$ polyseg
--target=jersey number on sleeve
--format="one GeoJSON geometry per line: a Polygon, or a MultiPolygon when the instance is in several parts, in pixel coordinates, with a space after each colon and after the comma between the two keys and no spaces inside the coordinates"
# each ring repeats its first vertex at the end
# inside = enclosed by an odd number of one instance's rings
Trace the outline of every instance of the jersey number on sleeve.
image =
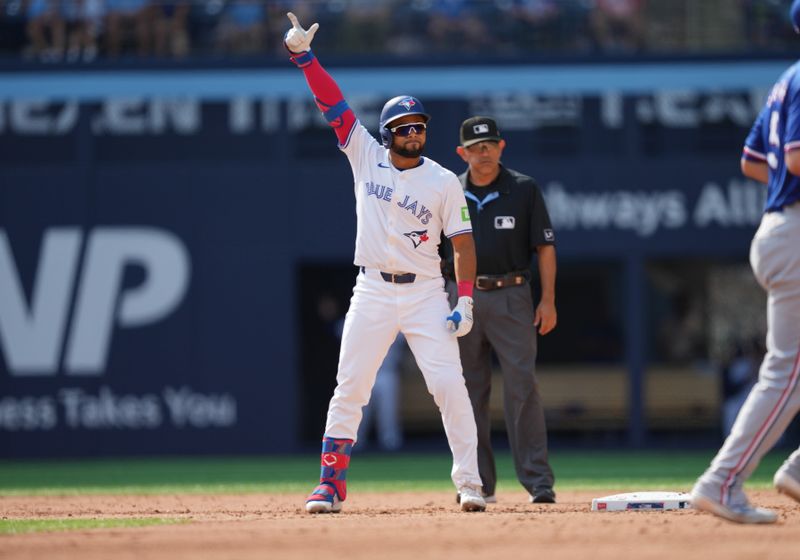
{"type": "MultiPolygon", "coordinates": [[[[781,142],[778,129],[780,120],[780,115],[779,111],[773,111],[770,116],[769,142],[770,146],[780,147],[781,142]]],[[[777,157],[771,150],[767,155],[767,162],[772,169],[776,169],[778,165],[777,157]]]]}
{"type": "Polygon", "coordinates": [[[780,117],[780,113],[777,111],[772,111],[770,118],[770,124],[769,141],[770,145],[779,146],[780,144],[780,138],[778,134],[778,128],[780,117]]]}

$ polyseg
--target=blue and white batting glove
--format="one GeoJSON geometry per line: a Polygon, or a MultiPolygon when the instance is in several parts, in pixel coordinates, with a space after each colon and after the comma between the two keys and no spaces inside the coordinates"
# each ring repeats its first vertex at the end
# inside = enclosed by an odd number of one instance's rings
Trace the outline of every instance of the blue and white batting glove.
{"type": "Polygon", "coordinates": [[[463,336],[470,332],[473,325],[473,299],[467,295],[459,297],[456,305],[453,309],[451,314],[446,319],[446,325],[449,331],[457,337],[463,336]]]}
{"type": "Polygon", "coordinates": [[[314,36],[319,27],[319,23],[315,23],[307,30],[303,29],[297,18],[292,12],[288,12],[287,16],[292,24],[292,29],[288,30],[284,38],[284,43],[287,49],[293,54],[297,54],[309,51],[314,36]]]}

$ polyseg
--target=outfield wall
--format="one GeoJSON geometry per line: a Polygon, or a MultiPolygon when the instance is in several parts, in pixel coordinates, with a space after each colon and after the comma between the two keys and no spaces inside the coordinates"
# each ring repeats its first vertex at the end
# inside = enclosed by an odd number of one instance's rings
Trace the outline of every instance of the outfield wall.
{"type": "MultiPolygon", "coordinates": [[[[299,290],[309,263],[346,263],[352,259],[355,219],[350,169],[310,99],[301,76],[290,67],[228,71],[210,70],[71,72],[6,72],[0,85],[0,457],[186,453],[262,453],[295,451],[304,444],[300,429],[309,407],[325,406],[307,396],[315,387],[301,372],[301,349],[309,347],[297,311],[313,294],[299,290]]],[[[543,187],[558,236],[558,251],[563,263],[612,258],[624,269],[625,367],[629,373],[627,420],[633,445],[646,437],[641,406],[642,374],[648,362],[640,338],[645,319],[640,286],[643,260],[652,256],[746,259],[748,244],[760,217],[763,189],[739,176],[738,161],[742,141],[768,90],[785,62],[734,63],[422,68],[331,68],[366,127],[373,131],[384,99],[400,92],[421,96],[432,116],[428,155],[460,173],[464,166],[454,153],[460,120],[473,113],[495,115],[508,142],[505,164],[535,176],[543,187]]]]}

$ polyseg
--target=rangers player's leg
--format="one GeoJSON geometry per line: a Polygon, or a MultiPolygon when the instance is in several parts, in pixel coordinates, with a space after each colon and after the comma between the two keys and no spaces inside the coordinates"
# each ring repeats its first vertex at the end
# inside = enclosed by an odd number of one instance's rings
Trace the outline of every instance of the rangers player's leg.
{"type": "Polygon", "coordinates": [[[800,215],[794,219],[787,213],[766,213],[751,246],[751,262],[756,278],[768,292],[767,307],[767,353],[760,369],[758,382],[754,387],[738,415],[730,434],[709,468],[698,481],[693,490],[693,501],[695,506],[734,521],[749,523],[774,522],[778,517],[771,511],[749,507],[742,486],[758,465],[764,454],[769,451],[781,436],[800,408],[800,392],[798,388],[800,377],[800,256],[796,249],[796,239],[800,238],[800,215]]]}
{"type": "MultiPolygon", "coordinates": [[[[783,332],[775,341],[776,346],[785,346],[788,351],[792,344],[800,344],[796,339],[800,339],[800,289],[800,256],[796,248],[796,240],[800,238],[800,203],[784,208],[781,218],[772,218],[783,223],[775,226],[775,236],[779,238],[777,245],[783,267],[780,272],[781,292],[785,293],[781,304],[780,316],[770,319],[770,326],[783,332]]],[[[800,502],[800,449],[797,449],[783,464],[774,475],[774,484],[779,491],[800,502]]],[[[800,348],[796,359],[800,361],[800,348]]]]}
{"type": "Polygon", "coordinates": [[[477,436],[474,416],[462,373],[456,338],[447,330],[444,319],[450,311],[442,279],[417,280],[414,284],[398,286],[401,330],[405,335],[410,348],[425,379],[426,385],[441,413],[445,431],[454,460],[451,477],[461,496],[462,511],[482,511],[485,507],[485,502],[481,496],[481,481],[477,465],[477,436]]]}
{"type": "Polygon", "coordinates": [[[309,513],[337,512],[341,510],[341,504],[346,498],[346,477],[351,448],[356,442],[358,429],[362,416],[362,408],[368,403],[377,371],[398,331],[397,313],[390,301],[390,284],[371,278],[362,273],[358,278],[344,324],[337,377],[337,386],[330,402],[322,448],[320,484],[307,499],[306,508],[309,513]]]}
{"type": "Polygon", "coordinates": [[[800,449],[798,449],[785,461],[775,474],[774,479],[774,484],[780,493],[787,495],[800,503],[800,449]]]}

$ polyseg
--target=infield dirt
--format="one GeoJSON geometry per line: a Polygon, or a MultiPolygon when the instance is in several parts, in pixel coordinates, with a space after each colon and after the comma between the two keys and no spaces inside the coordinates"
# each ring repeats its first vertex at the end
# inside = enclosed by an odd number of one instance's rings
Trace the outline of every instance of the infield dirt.
{"type": "Polygon", "coordinates": [[[421,560],[432,559],[482,559],[509,558],[617,560],[621,558],[654,559],[789,559],[800,555],[800,504],[768,490],[748,492],[754,503],[775,509],[780,515],[779,523],[769,526],[739,526],[696,511],[591,513],[592,498],[621,492],[612,488],[598,491],[559,492],[557,505],[532,505],[524,492],[498,492],[498,504],[490,505],[485,513],[461,513],[456,505],[454,492],[402,493],[362,493],[351,491],[342,514],[309,516],[302,508],[304,496],[281,494],[40,497],[0,497],[0,516],[5,519],[122,518],[160,517],[181,520],[179,524],[134,528],[0,535],[0,559],[36,559],[105,560],[290,559],[344,558],[348,560],[385,559],[421,560]]]}

